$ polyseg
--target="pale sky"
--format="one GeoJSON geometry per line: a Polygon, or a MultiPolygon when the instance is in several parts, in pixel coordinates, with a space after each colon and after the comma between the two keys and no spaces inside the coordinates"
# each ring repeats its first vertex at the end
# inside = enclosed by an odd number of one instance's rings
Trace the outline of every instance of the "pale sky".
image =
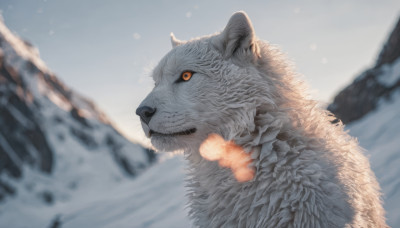
{"type": "Polygon", "coordinates": [[[303,0],[290,0],[272,1],[262,0],[240,1],[226,0],[222,1],[178,0],[173,1],[161,0],[146,1],[126,0],[1,0],[0,7],[6,25],[13,31],[39,48],[41,57],[55,74],[70,87],[93,100],[110,118],[121,132],[135,141],[141,141],[145,138],[140,126],[139,118],[134,114],[136,108],[154,85],[149,74],[161,57],[171,49],[169,35],[172,31],[180,39],[184,40],[221,31],[233,13],[239,10],[246,11],[253,23],[257,36],[279,46],[295,64],[297,71],[301,73],[309,84],[314,99],[328,103],[338,91],[346,85],[359,73],[373,64],[382,46],[400,14],[400,1],[396,0],[351,0],[343,1],[323,0],[319,1],[303,0]]]}

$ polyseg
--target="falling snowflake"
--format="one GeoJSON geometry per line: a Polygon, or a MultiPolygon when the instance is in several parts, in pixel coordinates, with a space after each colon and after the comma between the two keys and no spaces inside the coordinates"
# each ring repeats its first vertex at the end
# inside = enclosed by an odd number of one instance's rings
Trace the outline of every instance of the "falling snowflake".
{"type": "Polygon", "coordinates": [[[314,43],[313,43],[309,45],[310,50],[312,51],[316,51],[317,49],[317,45],[314,43]]]}
{"type": "Polygon", "coordinates": [[[133,36],[134,39],[139,40],[141,37],[142,36],[138,33],[134,33],[133,36]]]}

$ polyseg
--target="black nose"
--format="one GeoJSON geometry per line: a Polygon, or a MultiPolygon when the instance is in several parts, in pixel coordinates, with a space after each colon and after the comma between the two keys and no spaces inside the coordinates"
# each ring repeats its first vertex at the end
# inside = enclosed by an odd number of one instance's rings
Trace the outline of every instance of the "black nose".
{"type": "Polygon", "coordinates": [[[156,109],[148,106],[144,106],[137,108],[136,113],[136,114],[140,116],[141,120],[147,124],[149,123],[152,117],[156,111],[156,109]]]}

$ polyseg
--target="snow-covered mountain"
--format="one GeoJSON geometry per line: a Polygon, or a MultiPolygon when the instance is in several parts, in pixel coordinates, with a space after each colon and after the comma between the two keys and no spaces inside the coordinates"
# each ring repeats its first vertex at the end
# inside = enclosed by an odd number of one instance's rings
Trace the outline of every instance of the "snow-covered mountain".
{"type": "Polygon", "coordinates": [[[347,128],[352,136],[357,137],[362,147],[366,149],[366,153],[370,158],[371,165],[377,177],[383,191],[384,206],[387,212],[388,224],[394,227],[400,227],[400,145],[400,33],[400,18],[384,46],[378,58],[374,67],[365,71],[335,97],[334,102],[330,105],[328,109],[338,116],[343,122],[347,124],[347,128]]]}
{"type": "Polygon", "coordinates": [[[390,96],[400,88],[399,74],[400,70],[400,20],[399,20],[380,53],[374,67],[366,70],[362,73],[349,85],[337,94],[332,104],[327,108],[332,112],[344,123],[346,124],[360,119],[370,112],[378,109],[381,102],[386,100],[390,100],[390,96]]]}
{"type": "Polygon", "coordinates": [[[89,100],[66,86],[48,69],[39,56],[38,50],[9,31],[5,24],[0,19],[0,227],[45,227],[54,215],[50,213],[40,213],[41,209],[61,213],[63,211],[53,209],[78,199],[80,201],[100,191],[105,192],[110,188],[126,180],[130,180],[146,169],[155,159],[154,152],[131,142],[121,135],[113,126],[106,116],[89,100]]]}

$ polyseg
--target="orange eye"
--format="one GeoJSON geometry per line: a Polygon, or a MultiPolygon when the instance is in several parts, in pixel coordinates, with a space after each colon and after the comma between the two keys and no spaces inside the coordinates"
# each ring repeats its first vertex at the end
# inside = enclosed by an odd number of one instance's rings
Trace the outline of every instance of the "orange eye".
{"type": "Polygon", "coordinates": [[[189,71],[184,71],[186,72],[183,72],[181,76],[182,80],[186,81],[190,80],[193,74],[193,73],[189,71]]]}

